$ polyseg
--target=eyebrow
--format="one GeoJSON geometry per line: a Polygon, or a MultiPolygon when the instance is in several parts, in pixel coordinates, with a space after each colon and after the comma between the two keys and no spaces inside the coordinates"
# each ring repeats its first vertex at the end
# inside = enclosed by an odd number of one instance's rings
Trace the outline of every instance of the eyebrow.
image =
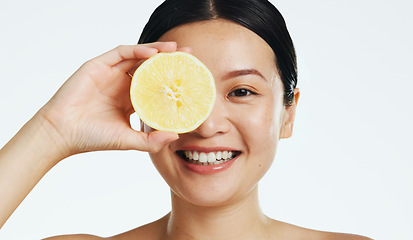
{"type": "Polygon", "coordinates": [[[235,70],[228,73],[223,77],[224,80],[232,78],[240,77],[241,76],[252,75],[256,75],[260,77],[264,80],[267,81],[267,79],[256,69],[241,69],[239,70],[235,70]]]}

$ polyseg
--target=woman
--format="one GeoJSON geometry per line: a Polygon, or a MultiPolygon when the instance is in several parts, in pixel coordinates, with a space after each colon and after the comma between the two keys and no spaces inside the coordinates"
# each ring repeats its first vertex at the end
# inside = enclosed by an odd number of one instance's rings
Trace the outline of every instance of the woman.
{"type": "MultiPolygon", "coordinates": [[[[291,137],[299,92],[296,86],[297,80],[295,50],[281,14],[266,0],[221,1],[166,0],[153,14],[144,30],[138,46],[120,46],[86,63],[68,79],[51,100],[32,118],[0,152],[0,196],[6,196],[0,210],[1,226],[40,179],[57,163],[69,156],[83,152],[114,149],[119,150],[135,149],[149,152],[154,165],[171,188],[172,211],[157,221],[116,236],[109,239],[368,239],[360,236],[309,230],[270,219],[259,208],[257,184],[269,168],[275,156],[279,139],[291,137]],[[132,130],[129,124],[129,117],[133,112],[129,97],[130,77],[125,73],[133,70],[146,58],[163,51],[187,51],[199,58],[212,72],[216,81],[217,97],[212,113],[202,125],[192,132],[180,135],[156,131],[143,125],[142,133],[132,130]],[[224,156],[225,163],[205,166],[198,164],[194,155],[224,156]]],[[[50,239],[101,239],[90,235],[56,236],[50,239]]]]}

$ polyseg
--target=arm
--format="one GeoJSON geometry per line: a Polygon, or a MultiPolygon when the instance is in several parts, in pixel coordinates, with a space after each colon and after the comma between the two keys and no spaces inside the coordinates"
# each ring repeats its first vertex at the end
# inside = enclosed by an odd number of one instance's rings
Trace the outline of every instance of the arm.
{"type": "Polygon", "coordinates": [[[135,131],[130,127],[129,118],[134,111],[129,98],[130,78],[125,72],[134,70],[142,60],[148,58],[160,51],[176,51],[176,43],[153,43],[144,45],[120,46],[87,62],[69,78],[53,97],[0,151],[0,228],[33,188],[48,171],[60,161],[69,156],[84,152],[103,150],[137,150],[155,152],[161,149],[163,145],[178,138],[177,134],[162,132],[147,133],[135,131]]]}
{"type": "Polygon", "coordinates": [[[39,116],[36,116],[28,122],[0,152],[0,196],[2,196],[0,202],[0,227],[1,227],[25,197],[48,171],[60,160],[64,158],[59,141],[50,130],[50,124],[46,121],[42,120],[39,116]]]}

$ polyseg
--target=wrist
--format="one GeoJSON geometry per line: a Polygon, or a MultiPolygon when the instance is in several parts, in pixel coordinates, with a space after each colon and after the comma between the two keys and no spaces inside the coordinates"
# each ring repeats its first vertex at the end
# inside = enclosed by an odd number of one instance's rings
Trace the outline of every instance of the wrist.
{"type": "Polygon", "coordinates": [[[32,134],[33,138],[30,144],[40,150],[40,153],[44,158],[56,163],[71,155],[69,146],[68,145],[55,123],[49,118],[42,108],[27,124],[28,131],[32,134]]]}
{"type": "Polygon", "coordinates": [[[63,159],[70,155],[61,136],[60,137],[52,123],[43,115],[41,110],[27,122],[7,144],[0,150],[0,159],[8,159],[30,165],[29,161],[47,171],[63,159]]]}

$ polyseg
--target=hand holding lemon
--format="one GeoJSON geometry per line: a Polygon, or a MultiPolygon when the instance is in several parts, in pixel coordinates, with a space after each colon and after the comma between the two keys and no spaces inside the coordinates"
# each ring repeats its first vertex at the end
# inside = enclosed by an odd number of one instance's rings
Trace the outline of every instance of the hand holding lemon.
{"type": "Polygon", "coordinates": [[[173,52],[177,51],[176,43],[170,42],[164,43],[160,42],[147,44],[124,46],[120,46],[97,57],[87,62],[72,75],[39,113],[37,117],[46,120],[40,120],[46,123],[52,123],[48,129],[49,134],[53,136],[54,147],[61,148],[61,159],[77,153],[102,150],[135,150],[155,152],[162,148],[165,144],[179,138],[176,133],[161,131],[156,131],[148,133],[133,130],[130,125],[130,115],[135,112],[132,105],[129,93],[131,84],[131,79],[126,73],[137,66],[141,62],[160,52],[173,52]]]}
{"type": "Polygon", "coordinates": [[[204,64],[189,53],[178,51],[176,43],[171,42],[165,43],[159,42],[147,44],[126,46],[120,46],[89,61],[70,77],[49,102],[39,112],[40,118],[51,124],[48,131],[53,138],[54,145],[62,154],[61,159],[77,153],[102,150],[128,150],[133,149],[143,151],[155,152],[159,150],[166,144],[179,138],[177,133],[189,132],[195,129],[207,119],[214,105],[216,94],[214,79],[211,73],[204,64]],[[130,125],[130,116],[135,110],[141,120],[154,129],[161,130],[148,133],[133,130],[130,125]],[[132,81],[126,73],[143,62],[135,71],[132,81]]]}
{"type": "MultiPolygon", "coordinates": [[[[216,98],[214,80],[209,70],[198,60],[193,56],[184,52],[177,52],[176,42],[160,42],[140,45],[120,46],[97,57],[85,63],[67,80],[52,98],[15,137],[7,147],[19,154],[20,142],[26,142],[28,138],[33,143],[41,143],[42,147],[34,144],[32,156],[39,155],[43,160],[54,164],[67,157],[78,153],[103,150],[136,150],[152,152],[158,152],[164,145],[178,139],[177,134],[192,131],[205,121],[213,107],[216,98]],[[136,111],[141,119],[148,125],[160,131],[155,131],[148,133],[133,130],[130,125],[130,115],[136,111]],[[135,72],[132,81],[126,73],[143,62],[135,72]]],[[[26,143],[27,152],[31,151],[26,143]]]]}

